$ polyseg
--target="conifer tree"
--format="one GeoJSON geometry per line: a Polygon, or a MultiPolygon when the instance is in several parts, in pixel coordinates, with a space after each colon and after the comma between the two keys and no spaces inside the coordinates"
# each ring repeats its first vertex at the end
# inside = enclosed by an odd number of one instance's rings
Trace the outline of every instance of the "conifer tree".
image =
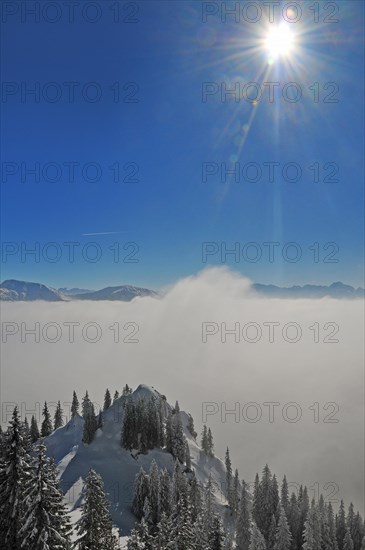
{"type": "Polygon", "coordinates": [[[46,401],[42,412],[44,418],[41,427],[41,435],[42,437],[46,437],[52,433],[53,429],[52,425],[51,418],[46,401]]]}
{"type": "Polygon", "coordinates": [[[172,506],[176,506],[181,501],[187,502],[188,496],[188,491],[187,482],[185,477],[182,472],[181,465],[178,459],[176,459],[175,464],[174,471],[172,479],[172,486],[171,490],[172,506]]]}
{"type": "Polygon", "coordinates": [[[191,508],[191,517],[194,524],[197,519],[200,513],[201,514],[203,509],[202,504],[202,495],[201,490],[196,477],[195,472],[193,472],[192,477],[190,483],[189,500],[191,508]]]}
{"type": "Polygon", "coordinates": [[[174,457],[178,459],[181,464],[185,463],[184,462],[185,456],[185,439],[183,431],[181,419],[179,405],[176,401],[175,411],[172,417],[171,432],[171,453],[174,457]]]}
{"type": "Polygon", "coordinates": [[[275,515],[273,513],[270,526],[268,538],[267,543],[268,548],[275,550],[274,549],[276,543],[277,527],[277,525],[275,515]]]}
{"type": "Polygon", "coordinates": [[[336,536],[339,549],[339,550],[343,550],[344,539],[346,534],[346,523],[345,508],[343,500],[341,500],[338,514],[337,518],[336,531],[336,536]]]}
{"type": "Polygon", "coordinates": [[[239,500],[240,498],[240,489],[241,491],[238,468],[237,470],[236,468],[233,481],[232,502],[232,510],[236,513],[237,513],[239,500]]]}
{"type": "Polygon", "coordinates": [[[89,397],[88,391],[86,391],[85,395],[82,400],[82,417],[85,419],[87,415],[90,411],[91,407],[91,401],[89,397]]]}
{"type": "Polygon", "coordinates": [[[300,517],[299,520],[298,537],[297,544],[299,548],[302,546],[303,537],[303,533],[305,528],[305,523],[308,517],[309,509],[309,499],[306,485],[303,489],[302,485],[299,490],[298,502],[299,514],[300,517]]]}
{"type": "Polygon", "coordinates": [[[365,550],[365,534],[362,541],[361,550],[365,550]]]}
{"type": "Polygon", "coordinates": [[[104,400],[104,410],[106,410],[110,407],[112,402],[111,400],[111,396],[108,388],[107,388],[105,393],[104,400]]]}
{"type": "Polygon", "coordinates": [[[143,507],[143,518],[146,523],[148,530],[149,533],[152,533],[153,524],[152,511],[148,496],[147,498],[146,496],[143,507]]]}
{"type": "Polygon", "coordinates": [[[116,390],[113,397],[113,402],[117,400],[119,397],[119,392],[116,390]]]}
{"type": "Polygon", "coordinates": [[[122,432],[122,440],[121,442],[123,447],[129,450],[131,450],[138,447],[138,432],[137,421],[136,408],[135,403],[133,399],[127,399],[124,409],[123,423],[122,432]]]}
{"type": "Polygon", "coordinates": [[[82,441],[86,444],[90,444],[94,439],[97,428],[97,421],[96,417],[93,403],[89,402],[87,406],[86,405],[83,413],[84,419],[83,436],[82,441]]]}
{"type": "Polygon", "coordinates": [[[251,537],[249,547],[248,545],[249,550],[266,550],[266,545],[264,536],[262,534],[258,528],[255,523],[253,523],[251,537]]]}
{"type": "Polygon", "coordinates": [[[132,390],[128,385],[127,383],[123,389],[122,394],[124,396],[130,395],[132,392],[132,390]]]}
{"type": "Polygon", "coordinates": [[[207,445],[208,447],[207,454],[212,457],[214,456],[214,449],[213,438],[212,433],[210,428],[208,429],[207,438],[207,445]]]}
{"type": "Polygon", "coordinates": [[[213,518],[209,539],[210,549],[213,550],[224,550],[225,534],[223,527],[221,518],[216,513],[213,518]]]}
{"type": "Polygon", "coordinates": [[[336,536],[336,530],[334,517],[333,510],[331,502],[329,502],[327,509],[327,521],[329,532],[329,537],[331,541],[331,550],[338,550],[338,546],[336,536]]]}
{"type": "Polygon", "coordinates": [[[163,550],[167,549],[171,541],[171,534],[173,530],[173,525],[171,519],[164,511],[161,516],[161,519],[158,525],[157,535],[156,536],[157,548],[163,550]]]}
{"type": "Polygon", "coordinates": [[[364,531],[362,519],[359,513],[360,512],[357,512],[354,518],[353,524],[352,526],[351,535],[354,545],[354,550],[360,550],[364,531]]]}
{"type": "Polygon", "coordinates": [[[266,464],[263,470],[262,478],[257,488],[255,486],[256,492],[254,507],[254,516],[257,526],[267,541],[272,517],[273,513],[276,517],[278,505],[278,489],[275,476],[273,479],[269,466],[266,464]]]}
{"type": "Polygon", "coordinates": [[[281,504],[284,509],[287,516],[288,516],[289,504],[289,495],[287,479],[285,475],[284,476],[281,487],[281,496],[280,500],[281,504]]]}
{"type": "Polygon", "coordinates": [[[148,476],[141,466],[138,474],[136,475],[135,484],[134,498],[132,507],[135,515],[139,519],[141,519],[143,515],[143,508],[145,500],[149,494],[149,485],[148,476]]]}
{"type": "Polygon", "coordinates": [[[201,439],[201,447],[204,453],[207,454],[208,454],[208,432],[207,427],[205,424],[203,427],[201,439]]]}
{"type": "Polygon", "coordinates": [[[347,528],[345,536],[343,542],[343,550],[354,550],[354,546],[353,542],[349,528],[347,528]]]}
{"type": "Polygon", "coordinates": [[[274,550],[290,550],[292,536],[289,528],[286,515],[283,506],[281,506],[279,520],[276,534],[274,550]]]}
{"type": "Polygon", "coordinates": [[[63,426],[64,422],[63,421],[63,410],[62,410],[60,401],[58,401],[54,417],[54,430],[58,429],[59,427],[63,426]]]}
{"type": "Polygon", "coordinates": [[[160,474],[160,504],[161,518],[163,513],[167,516],[170,516],[171,512],[171,479],[168,472],[165,468],[160,474]]]}
{"type": "Polygon", "coordinates": [[[333,540],[332,540],[331,536],[329,523],[328,519],[327,510],[325,510],[325,514],[323,515],[321,519],[322,523],[322,550],[334,550],[333,540]]]}
{"type": "Polygon", "coordinates": [[[252,509],[252,513],[253,519],[257,526],[260,519],[260,511],[261,507],[260,498],[260,479],[258,473],[256,473],[254,484],[253,497],[252,509]]]}
{"type": "Polygon", "coordinates": [[[241,497],[239,505],[237,518],[236,529],[236,540],[237,550],[248,550],[250,546],[250,540],[251,536],[250,532],[251,528],[251,522],[249,509],[250,505],[250,499],[246,483],[242,480],[242,488],[241,497]]]}
{"type": "Polygon", "coordinates": [[[307,519],[305,523],[304,536],[303,534],[304,540],[303,550],[321,550],[322,541],[321,532],[321,526],[319,520],[319,516],[317,512],[316,507],[312,505],[308,513],[307,519]]]}
{"type": "Polygon", "coordinates": [[[23,435],[25,449],[28,454],[30,454],[32,450],[32,443],[30,435],[30,429],[28,421],[26,417],[25,417],[24,421],[21,425],[22,437],[23,435]]]}
{"type": "Polygon", "coordinates": [[[351,502],[348,508],[348,512],[346,518],[346,529],[349,530],[351,535],[352,535],[352,531],[355,519],[354,504],[351,502]]]}
{"type": "Polygon", "coordinates": [[[46,446],[40,442],[37,449],[37,457],[33,466],[34,473],[31,481],[26,484],[24,495],[25,510],[20,535],[23,540],[22,545],[29,550],[68,550],[70,546],[70,537],[71,525],[63,500],[63,495],[58,486],[56,466],[46,456],[46,446]]]}
{"type": "Polygon", "coordinates": [[[30,438],[32,443],[35,443],[40,437],[40,435],[37,422],[35,416],[33,415],[31,419],[30,432],[30,438]]]}
{"type": "Polygon", "coordinates": [[[280,516],[280,503],[279,492],[279,488],[276,476],[274,473],[272,480],[272,482],[270,492],[270,506],[278,521],[280,516]]]}
{"type": "Polygon", "coordinates": [[[74,391],[73,390],[73,395],[71,407],[71,417],[75,417],[78,414],[79,410],[79,403],[76,392],[74,391]]]}
{"type": "Polygon", "coordinates": [[[299,550],[299,538],[301,538],[302,534],[300,531],[300,515],[299,508],[296,495],[293,491],[290,498],[289,506],[287,518],[290,531],[292,535],[291,550],[299,550]]]}
{"type": "Polygon", "coordinates": [[[232,510],[233,507],[233,488],[232,469],[232,465],[230,457],[229,449],[227,446],[225,457],[226,479],[226,493],[228,505],[229,505],[232,510]]]}
{"type": "Polygon", "coordinates": [[[91,469],[85,481],[83,492],[83,503],[81,507],[81,516],[76,525],[76,530],[78,537],[76,541],[77,550],[111,550],[116,548],[116,540],[112,532],[112,523],[107,500],[102,479],[95,471],[91,469]]]}
{"type": "Polygon", "coordinates": [[[191,461],[190,450],[189,445],[187,440],[185,440],[185,459],[186,469],[187,471],[191,471],[191,461]]]}
{"type": "Polygon", "coordinates": [[[149,501],[151,508],[151,517],[153,525],[156,526],[160,520],[161,516],[160,505],[160,480],[158,468],[157,464],[154,459],[151,463],[149,478],[149,501]]]}
{"type": "Polygon", "coordinates": [[[26,444],[23,437],[22,430],[17,407],[15,406],[5,442],[0,465],[0,515],[1,519],[0,528],[0,548],[4,550],[20,550],[23,541],[20,534],[20,529],[23,522],[23,510],[24,490],[30,478],[30,458],[26,450],[26,444]]]}
{"type": "Polygon", "coordinates": [[[197,432],[195,430],[193,417],[192,417],[190,413],[188,416],[188,421],[187,428],[189,432],[195,441],[197,436],[197,432]]]}
{"type": "Polygon", "coordinates": [[[128,550],[149,550],[151,549],[149,532],[144,518],[143,517],[141,521],[132,531],[130,537],[128,541],[127,546],[128,550]]]}

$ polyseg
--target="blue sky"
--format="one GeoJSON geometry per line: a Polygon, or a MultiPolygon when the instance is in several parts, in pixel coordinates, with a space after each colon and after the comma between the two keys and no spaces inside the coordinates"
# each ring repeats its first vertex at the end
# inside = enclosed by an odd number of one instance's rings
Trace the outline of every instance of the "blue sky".
{"type": "Polygon", "coordinates": [[[108,2],[101,3],[103,16],[95,24],[85,21],[77,10],[72,24],[65,11],[55,24],[43,19],[36,23],[30,14],[23,23],[20,13],[6,16],[2,34],[2,239],[3,243],[2,278],[16,278],[43,282],[53,286],[81,286],[89,288],[128,283],[158,288],[210,265],[221,265],[222,242],[229,250],[236,242],[241,249],[251,242],[263,254],[257,262],[228,255],[225,264],[259,282],[281,284],[329,283],[338,280],[357,286],[363,284],[363,114],[363,2],[339,2],[338,23],[324,24],[324,2],[320,3],[319,22],[314,24],[308,1],[303,3],[303,19],[289,26],[297,42],[286,62],[280,59],[268,66],[266,49],[260,45],[267,31],[266,17],[255,23],[229,18],[223,23],[218,12],[202,21],[203,2],[142,2],[138,4],[137,23],[115,22],[108,2]],[[222,84],[278,82],[280,92],[285,83],[296,82],[304,96],[294,104],[277,96],[271,104],[266,95],[256,106],[244,99],[221,101],[222,84]],[[245,170],[250,162],[264,172],[259,182],[239,181],[220,179],[222,163],[245,170]],[[304,171],[299,182],[285,182],[279,173],[289,161],[304,171]],[[28,169],[38,162],[47,175],[36,182],[31,174],[21,180],[22,165],[28,169]],[[338,165],[337,182],[313,182],[313,163],[319,167],[321,180],[338,165]],[[290,241],[303,253],[296,263],[282,258],[290,241]],[[38,81],[41,92],[38,104],[31,95],[21,98],[21,87],[33,87],[38,81]],[[216,242],[218,252],[202,262],[203,242],[216,242]],[[133,182],[112,181],[117,162],[122,178],[138,169],[133,182]],[[204,82],[214,82],[218,92],[202,101],[204,82]],[[279,162],[279,172],[270,183],[266,171],[268,162],[279,162]],[[81,169],[93,162],[103,174],[93,183],[94,167],[83,178],[81,169]],[[101,100],[93,103],[84,99],[80,90],[92,93],[101,89],[101,100]],[[203,163],[217,168],[218,173],[202,181],[203,163]],[[39,246],[40,257],[20,256],[23,248],[39,246]],[[264,242],[276,242],[275,261],[270,262],[264,242]],[[119,243],[121,260],[131,258],[136,262],[113,261],[113,243],[119,243]],[[67,82],[76,82],[74,102],[69,101],[67,82]],[[71,263],[66,242],[76,243],[75,260],[71,263]],[[84,258],[95,251],[95,242],[101,259],[94,263],[84,258]],[[318,81],[320,100],[316,104],[310,87],[318,81]],[[64,163],[76,162],[74,182],[64,163]],[[59,181],[50,181],[55,173],[49,163],[61,168],[59,181]],[[61,256],[54,262],[43,259],[45,254],[52,258],[56,247],[61,256]],[[49,102],[55,90],[62,90],[59,102],[49,102]],[[333,90],[337,103],[322,102],[333,90]],[[116,81],[120,88],[120,102],[115,102],[116,81]],[[323,261],[330,252],[337,263],[323,261]],[[319,261],[314,261],[314,248],[318,247],[319,261]],[[336,88],[322,88],[331,81],[336,88]],[[128,97],[139,102],[125,102],[128,97]]]}

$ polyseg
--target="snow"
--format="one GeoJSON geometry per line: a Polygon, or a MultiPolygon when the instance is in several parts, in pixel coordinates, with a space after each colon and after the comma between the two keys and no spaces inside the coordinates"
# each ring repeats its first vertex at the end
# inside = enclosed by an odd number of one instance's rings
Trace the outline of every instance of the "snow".
{"type": "MultiPolygon", "coordinates": [[[[122,537],[128,536],[136,521],[131,509],[134,492],[134,479],[142,466],[147,473],[154,459],[160,469],[166,468],[172,475],[175,459],[163,449],[153,449],[146,454],[132,453],[121,447],[120,443],[123,412],[126,397],[122,396],[116,400],[108,410],[103,412],[103,428],[97,432],[95,439],[89,446],[82,443],[83,419],[78,415],[45,439],[49,456],[53,457],[60,471],[60,479],[61,487],[65,494],[65,500],[72,513],[72,521],[77,521],[80,511],[82,483],[91,468],[101,475],[110,501],[112,518],[122,537]]],[[[181,416],[184,432],[189,444],[192,466],[200,483],[206,484],[211,473],[218,506],[224,516],[226,502],[223,494],[225,479],[225,468],[223,462],[217,458],[206,456],[195,442],[187,429],[188,415],[182,411],[181,416]]],[[[154,395],[160,395],[153,387],[141,385],[131,394],[134,399],[148,398],[154,395]]]]}

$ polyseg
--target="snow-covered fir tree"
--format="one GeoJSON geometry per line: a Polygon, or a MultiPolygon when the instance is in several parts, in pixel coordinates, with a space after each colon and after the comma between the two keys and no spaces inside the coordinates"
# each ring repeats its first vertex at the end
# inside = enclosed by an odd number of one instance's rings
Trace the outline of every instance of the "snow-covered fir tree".
{"type": "Polygon", "coordinates": [[[194,441],[195,441],[198,434],[197,433],[195,430],[194,424],[194,420],[191,414],[188,414],[188,421],[187,428],[191,436],[193,437],[194,441]]]}
{"type": "Polygon", "coordinates": [[[346,532],[343,542],[343,550],[354,550],[354,544],[351,535],[350,529],[348,528],[347,527],[346,532]]]}
{"type": "Polygon", "coordinates": [[[0,548],[3,550],[20,550],[23,540],[20,531],[23,522],[24,506],[24,491],[30,479],[30,458],[27,452],[17,407],[15,408],[12,417],[3,449],[0,466],[0,548]]]}
{"type": "Polygon", "coordinates": [[[145,500],[149,495],[149,482],[148,477],[146,473],[142,467],[141,467],[136,477],[135,482],[135,488],[133,504],[133,511],[136,517],[140,520],[143,516],[143,509],[145,500]]]}
{"type": "Polygon", "coordinates": [[[53,429],[51,418],[48,408],[47,403],[45,402],[42,413],[43,417],[43,420],[41,426],[41,435],[42,437],[46,437],[52,433],[53,429]]]}
{"type": "Polygon", "coordinates": [[[240,499],[241,486],[239,478],[239,473],[237,468],[235,471],[233,482],[233,486],[232,495],[231,500],[232,498],[232,510],[236,513],[237,513],[239,501],[240,499]]]}
{"type": "Polygon", "coordinates": [[[336,528],[336,537],[339,549],[339,550],[343,550],[343,544],[346,533],[346,518],[344,501],[342,500],[341,499],[339,510],[337,517],[336,528]]]}
{"type": "Polygon", "coordinates": [[[277,524],[276,519],[274,513],[272,516],[269,533],[267,541],[267,547],[270,548],[274,549],[275,548],[277,532],[277,524]]]}
{"type": "Polygon", "coordinates": [[[105,392],[104,399],[104,404],[103,409],[106,410],[110,407],[112,403],[111,396],[109,389],[107,388],[105,392]]]}
{"type": "Polygon", "coordinates": [[[321,526],[317,507],[313,503],[308,513],[307,519],[305,523],[305,527],[303,537],[304,539],[303,550],[321,550],[322,542],[321,530],[321,526]]]}
{"type": "Polygon", "coordinates": [[[76,531],[78,536],[75,545],[78,550],[114,550],[117,546],[117,541],[112,532],[112,523],[109,510],[109,506],[105,492],[103,482],[99,474],[91,469],[85,481],[83,489],[83,503],[81,507],[81,516],[76,525],[76,531]]]}
{"type": "Polygon", "coordinates": [[[210,428],[208,428],[207,437],[207,448],[208,446],[207,454],[212,457],[214,456],[214,449],[213,436],[210,428]]]}
{"type": "Polygon", "coordinates": [[[79,401],[77,395],[75,391],[73,391],[73,396],[71,406],[71,416],[73,417],[77,415],[79,411],[79,401]]]}
{"type": "Polygon", "coordinates": [[[183,464],[185,460],[185,436],[184,436],[181,418],[179,404],[176,402],[174,410],[171,421],[170,448],[166,449],[182,464],[183,464]]]}
{"type": "Polygon", "coordinates": [[[248,545],[249,550],[266,550],[266,544],[265,539],[255,523],[253,523],[250,541],[249,547],[248,545]]]}
{"type": "Polygon", "coordinates": [[[247,484],[242,480],[242,487],[241,496],[238,509],[236,529],[236,538],[237,550],[248,550],[250,546],[251,532],[250,502],[250,496],[248,490],[247,484]]]}
{"type": "Polygon", "coordinates": [[[62,410],[60,401],[58,401],[54,417],[54,430],[58,429],[59,427],[63,426],[64,422],[63,421],[63,410],[62,410]]]}
{"type": "Polygon", "coordinates": [[[123,389],[122,394],[123,396],[127,396],[131,394],[133,392],[132,388],[129,387],[128,384],[126,384],[123,389]]]}
{"type": "Polygon", "coordinates": [[[229,449],[227,446],[225,457],[226,479],[226,495],[228,504],[232,510],[233,506],[232,505],[234,499],[233,498],[233,486],[232,469],[232,465],[230,457],[229,449]]]}
{"type": "Polygon", "coordinates": [[[280,508],[280,513],[275,540],[274,550],[290,550],[292,537],[288,524],[286,515],[285,510],[282,505],[280,508]]]}
{"type": "Polygon", "coordinates": [[[98,427],[97,420],[95,414],[94,406],[92,402],[88,401],[87,405],[84,401],[83,413],[84,423],[83,432],[83,436],[82,441],[86,444],[90,444],[93,440],[95,436],[96,431],[98,427]]]}
{"type": "Polygon", "coordinates": [[[32,475],[25,485],[24,496],[24,514],[21,528],[19,533],[22,540],[22,546],[28,550],[67,550],[71,549],[70,542],[71,525],[63,500],[63,496],[59,488],[57,480],[57,471],[54,464],[47,458],[45,444],[39,443],[37,450],[37,454],[32,467],[32,475]]]}
{"type": "Polygon", "coordinates": [[[206,425],[204,425],[202,430],[201,439],[201,447],[204,453],[208,454],[208,430],[206,425]]]}
{"type": "Polygon", "coordinates": [[[34,415],[32,415],[30,427],[30,438],[32,443],[34,443],[40,438],[40,434],[38,426],[37,421],[34,415]]]}
{"type": "Polygon", "coordinates": [[[289,495],[288,484],[286,476],[284,474],[284,476],[281,487],[280,500],[281,506],[284,508],[286,516],[288,516],[289,506],[289,495]]]}

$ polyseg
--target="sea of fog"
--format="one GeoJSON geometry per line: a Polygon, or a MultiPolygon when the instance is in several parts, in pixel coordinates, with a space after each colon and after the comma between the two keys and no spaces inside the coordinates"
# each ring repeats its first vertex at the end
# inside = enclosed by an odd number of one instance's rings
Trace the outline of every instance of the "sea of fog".
{"type": "Polygon", "coordinates": [[[226,446],[230,448],[233,465],[247,482],[252,483],[256,474],[267,462],[280,479],[286,474],[293,490],[303,483],[310,487],[310,497],[321,493],[336,506],[341,497],[364,512],[364,304],[363,300],[309,299],[272,299],[257,296],[250,288],[250,281],[226,269],[217,268],[203,271],[196,276],[181,280],[167,290],[162,299],[138,298],[132,302],[2,303],[2,345],[1,372],[2,424],[6,422],[15,403],[23,413],[35,411],[38,417],[44,399],[51,405],[60,399],[67,415],[73,389],[81,398],[87,389],[95,404],[102,403],[105,388],[121,390],[126,383],[134,388],[140,383],[152,385],[172,402],[179,399],[180,407],[193,415],[198,432],[205,422],[213,431],[216,453],[223,458],[226,446]]]}

